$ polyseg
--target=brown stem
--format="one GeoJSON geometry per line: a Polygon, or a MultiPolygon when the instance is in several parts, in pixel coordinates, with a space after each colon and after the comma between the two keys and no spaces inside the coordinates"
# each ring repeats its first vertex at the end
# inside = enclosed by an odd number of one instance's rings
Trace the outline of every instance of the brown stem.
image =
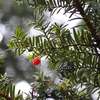
{"type": "Polygon", "coordinates": [[[99,43],[100,45],[100,40],[98,36],[96,34],[95,29],[91,23],[86,16],[84,12],[84,9],[82,8],[82,4],[80,4],[79,0],[74,0],[75,4],[77,8],[80,13],[80,14],[83,18],[83,19],[85,22],[87,26],[92,34],[92,35],[96,41],[98,45],[99,43]]]}
{"type": "Polygon", "coordinates": [[[0,92],[0,96],[8,100],[13,100],[11,97],[7,96],[4,94],[0,92]]]}
{"type": "Polygon", "coordinates": [[[33,93],[34,91],[34,86],[32,89],[32,100],[34,97],[33,93]]]}

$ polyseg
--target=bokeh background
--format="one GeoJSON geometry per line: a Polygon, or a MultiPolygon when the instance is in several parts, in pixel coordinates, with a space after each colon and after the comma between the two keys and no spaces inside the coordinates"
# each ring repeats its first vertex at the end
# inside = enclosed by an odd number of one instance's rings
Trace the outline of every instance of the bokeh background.
{"type": "Polygon", "coordinates": [[[3,67],[0,67],[0,74],[4,74],[5,72],[10,75],[11,78],[13,78],[13,81],[16,83],[21,81],[22,80],[26,80],[27,82],[31,82],[33,79],[34,81],[33,74],[37,69],[32,63],[29,63],[29,59],[27,57],[26,59],[26,54],[25,54],[20,57],[18,57],[14,58],[14,50],[6,51],[7,48],[8,50],[7,43],[8,45],[8,40],[10,40],[12,38],[10,33],[14,32],[16,28],[17,27],[21,27],[19,28],[26,30],[24,31],[29,32],[30,28],[31,27],[27,27],[25,22],[27,20],[32,20],[33,18],[33,9],[28,7],[27,3],[25,1],[23,5],[18,6],[18,4],[14,1],[16,0],[0,0],[0,46],[1,50],[0,51],[1,53],[5,53],[5,57],[3,57],[3,60],[5,60],[5,63],[2,64],[3,67]]]}

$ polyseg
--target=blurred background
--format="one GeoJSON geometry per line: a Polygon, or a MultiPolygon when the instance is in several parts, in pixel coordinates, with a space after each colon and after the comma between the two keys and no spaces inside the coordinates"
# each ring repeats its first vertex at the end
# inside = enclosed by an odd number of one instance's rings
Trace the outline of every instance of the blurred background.
{"type": "MultiPolygon", "coordinates": [[[[15,91],[17,94],[20,88],[23,92],[29,93],[30,88],[30,83],[34,81],[34,77],[33,76],[34,72],[38,71],[38,67],[40,66],[34,66],[31,61],[30,63],[29,60],[26,56],[27,54],[28,56],[28,52],[25,53],[21,56],[19,57],[18,55],[15,59],[14,56],[14,50],[5,51],[8,49],[7,44],[8,44],[8,40],[12,40],[10,39],[12,38],[10,33],[13,33],[16,29],[16,27],[20,27],[20,28],[25,30],[27,32],[32,35],[33,33],[32,29],[31,27],[27,27],[25,21],[29,20],[33,20],[33,9],[28,6],[26,2],[25,1],[22,5],[18,5],[15,1],[16,0],[0,0],[0,53],[4,53],[5,55],[4,57],[0,58],[1,60],[2,58],[5,62],[0,64],[4,67],[0,67],[0,74],[8,73],[7,74],[11,77],[9,78],[13,79],[13,83],[15,83],[16,87],[16,91],[15,91]]],[[[26,96],[25,94],[22,95],[26,96]]],[[[44,62],[45,64],[45,61],[44,62]]]]}
{"type": "Polygon", "coordinates": [[[1,53],[5,53],[5,57],[2,59],[6,62],[1,64],[3,65],[2,66],[4,67],[0,67],[0,74],[4,74],[5,72],[10,75],[11,78],[13,78],[15,83],[20,81],[23,80],[27,80],[25,81],[30,82],[34,80],[33,75],[33,73],[38,69],[31,63],[29,63],[29,59],[24,56],[26,55],[22,55],[21,57],[14,58],[14,50],[6,51],[5,51],[8,47],[7,48],[8,40],[10,40],[12,38],[10,33],[14,32],[16,28],[16,27],[20,27],[22,29],[26,30],[27,33],[29,31],[29,27],[26,27],[26,23],[25,25],[24,21],[33,19],[33,16],[32,9],[28,7],[28,6],[25,1],[24,4],[19,6],[18,5],[15,1],[16,0],[0,0],[0,46],[1,50],[0,51],[1,53]]]}

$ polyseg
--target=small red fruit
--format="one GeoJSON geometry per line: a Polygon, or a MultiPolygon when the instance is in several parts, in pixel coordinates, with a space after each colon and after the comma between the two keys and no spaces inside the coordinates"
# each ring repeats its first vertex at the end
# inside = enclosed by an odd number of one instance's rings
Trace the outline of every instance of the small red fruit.
{"type": "Polygon", "coordinates": [[[34,66],[35,65],[39,65],[40,63],[40,62],[39,58],[34,58],[33,61],[34,66]]]}

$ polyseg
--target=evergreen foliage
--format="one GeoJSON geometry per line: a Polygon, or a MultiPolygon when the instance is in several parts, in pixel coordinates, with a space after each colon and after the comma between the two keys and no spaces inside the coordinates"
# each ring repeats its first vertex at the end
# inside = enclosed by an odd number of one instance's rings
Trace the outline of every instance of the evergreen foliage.
{"type": "MultiPolygon", "coordinates": [[[[4,57],[4,53],[0,53],[0,58],[1,58],[4,57]]],[[[4,63],[3,62],[5,61],[1,59],[0,59],[0,63],[4,63]]],[[[0,68],[1,67],[3,66],[0,64],[0,68]]]]}
{"type": "Polygon", "coordinates": [[[4,75],[0,75],[0,100],[23,100],[23,96],[21,92],[20,94],[20,90],[19,92],[15,97],[15,85],[10,81],[12,81],[7,74],[4,75]]]}
{"type": "MultiPolygon", "coordinates": [[[[99,34],[100,26],[100,14],[99,16],[100,1],[98,0],[31,0],[33,1],[27,0],[28,5],[34,8],[33,13],[34,11],[34,20],[28,21],[27,20],[28,26],[33,26],[35,30],[36,29],[42,32],[44,34],[37,36],[29,37],[27,32],[26,34],[24,29],[20,30],[20,28],[16,28],[16,30],[12,35],[12,40],[8,41],[8,45],[9,49],[7,50],[15,49],[15,58],[17,55],[22,55],[25,51],[32,52],[32,56],[30,53],[28,57],[31,61],[36,57],[40,58],[44,56],[53,64],[51,66],[52,70],[52,74],[58,73],[57,74],[60,80],[59,83],[54,83],[54,80],[49,76],[45,76],[44,72],[40,73],[37,73],[36,77],[36,81],[32,83],[32,92],[30,92],[30,96],[26,98],[29,100],[35,99],[38,100],[48,99],[46,98],[51,98],[55,100],[91,100],[90,95],[95,92],[98,91],[98,100],[100,97],[100,55],[99,51],[100,47],[100,32],[99,34]],[[52,16],[55,12],[59,13],[61,9],[64,9],[64,14],[70,13],[70,19],[74,14],[78,14],[82,16],[69,20],[74,20],[81,19],[85,22],[86,28],[81,30],[82,31],[76,30],[76,27],[72,27],[73,33],[66,27],[67,25],[55,23],[51,24],[51,23],[46,21],[44,17],[44,11],[50,10],[52,16]],[[84,86],[86,87],[80,90],[82,91],[79,91],[79,87],[82,87],[84,86]]],[[[19,4],[23,2],[23,0],[16,0],[19,4]]],[[[78,26],[77,27],[81,28],[82,24],[78,26]]],[[[11,88],[14,88],[13,85],[10,85],[11,88]]],[[[15,98],[10,95],[12,99],[14,99],[15,98]]],[[[10,93],[14,90],[10,89],[12,90],[10,93]]]]}

